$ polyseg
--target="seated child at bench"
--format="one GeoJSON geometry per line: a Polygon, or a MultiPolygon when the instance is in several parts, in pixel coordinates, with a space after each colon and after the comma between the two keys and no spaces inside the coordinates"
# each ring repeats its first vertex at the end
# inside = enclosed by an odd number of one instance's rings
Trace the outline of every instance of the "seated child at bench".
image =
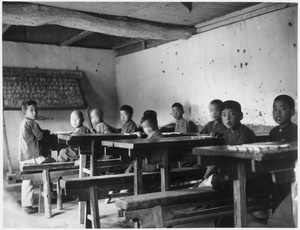
{"type": "MultiPolygon", "coordinates": [[[[241,124],[241,120],[243,119],[243,114],[241,108],[241,106],[238,102],[229,100],[222,103],[221,110],[221,117],[223,123],[227,129],[224,133],[225,144],[230,145],[238,145],[255,142],[256,138],[254,132],[245,125],[241,124]]],[[[228,175],[217,167],[209,167],[204,177],[205,179],[197,186],[199,187],[210,186],[218,190],[225,190],[232,189],[232,185],[229,179],[228,175]]],[[[219,218],[215,220],[216,227],[234,227],[233,217],[225,217],[223,218],[219,218]]]]}
{"type": "Polygon", "coordinates": [[[183,118],[184,110],[182,104],[181,104],[177,102],[172,105],[172,114],[176,121],[175,130],[173,131],[181,133],[186,133],[190,132],[190,130],[189,123],[183,118]]]}
{"type": "Polygon", "coordinates": [[[112,131],[110,127],[104,122],[103,117],[103,111],[101,109],[97,108],[96,108],[92,110],[90,115],[91,117],[91,121],[94,128],[91,129],[91,132],[94,133],[103,133],[101,134],[108,133],[112,133],[112,131]]]}
{"type": "Polygon", "coordinates": [[[122,105],[120,108],[120,118],[123,124],[121,131],[121,133],[132,133],[137,131],[137,127],[135,123],[132,119],[133,113],[133,108],[131,106],[127,105],[122,105]]]}
{"type": "MultiPolygon", "coordinates": [[[[292,122],[291,119],[295,114],[295,103],[293,98],[287,95],[279,95],[274,99],[273,106],[273,119],[278,125],[270,131],[269,136],[269,141],[297,141],[297,125],[292,122]]],[[[274,195],[273,193],[274,201],[274,209],[276,209],[274,215],[279,215],[275,213],[284,214],[282,218],[289,219],[292,215],[291,210],[288,210],[284,207],[288,207],[291,202],[290,195],[290,184],[286,183],[284,184],[275,184],[273,187],[274,195]]],[[[291,225],[290,227],[295,227],[291,225]]]]}
{"type": "Polygon", "coordinates": [[[292,122],[291,119],[295,114],[295,104],[294,99],[287,95],[279,95],[274,99],[273,108],[273,118],[274,120],[278,125],[270,131],[269,136],[269,140],[272,141],[297,141],[297,125],[292,122]]]}
{"type": "MultiPolygon", "coordinates": [[[[74,133],[77,134],[86,134],[90,133],[90,131],[87,127],[83,125],[84,120],[82,112],[78,110],[76,110],[72,112],[70,118],[70,122],[71,124],[75,129],[74,133]]],[[[61,150],[58,157],[58,161],[60,162],[71,161],[75,161],[79,159],[79,152],[77,148],[67,147],[68,148],[61,149],[61,150]]]]}
{"type": "Polygon", "coordinates": [[[209,103],[209,111],[211,116],[213,120],[207,123],[204,127],[200,132],[200,134],[210,134],[211,136],[218,137],[223,137],[223,133],[225,132],[226,128],[222,121],[221,115],[221,111],[222,101],[217,99],[214,100],[209,103]]]}
{"type": "MultiPolygon", "coordinates": [[[[21,108],[24,118],[20,125],[19,140],[19,158],[20,166],[27,164],[38,164],[54,162],[56,161],[50,157],[51,152],[47,144],[47,139],[50,135],[50,131],[41,129],[39,125],[36,121],[38,115],[37,102],[30,100],[26,100],[22,102],[21,108]]],[[[32,180],[23,180],[21,190],[21,204],[23,209],[29,214],[35,213],[39,210],[37,207],[33,207],[34,197],[34,186],[32,180]]]]}
{"type": "MultiPolygon", "coordinates": [[[[156,113],[155,114],[151,113],[143,113],[146,114],[142,117],[141,121],[141,125],[145,134],[147,135],[147,138],[145,139],[156,139],[163,138],[163,135],[158,128],[158,124],[157,119],[155,115],[156,113]]],[[[155,167],[157,165],[148,165],[143,159],[143,171],[149,171],[149,168],[155,167]]],[[[126,170],[125,173],[127,173],[131,171],[133,167],[133,163],[132,162],[126,170]]]]}

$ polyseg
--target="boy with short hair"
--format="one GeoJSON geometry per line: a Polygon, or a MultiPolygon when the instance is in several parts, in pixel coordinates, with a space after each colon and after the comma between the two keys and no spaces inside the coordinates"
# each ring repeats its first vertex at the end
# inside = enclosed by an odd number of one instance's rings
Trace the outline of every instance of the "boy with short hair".
{"type": "Polygon", "coordinates": [[[141,122],[142,127],[145,133],[146,135],[147,133],[147,138],[145,139],[155,139],[162,138],[163,136],[163,135],[159,129],[158,127],[158,123],[156,117],[151,114],[147,114],[142,117],[141,122]]]}
{"type": "Polygon", "coordinates": [[[278,125],[270,131],[269,136],[269,140],[272,141],[297,141],[297,125],[292,122],[291,119],[295,114],[295,103],[292,97],[291,97],[287,95],[279,95],[274,99],[273,106],[273,118],[274,120],[278,125]]]}
{"type": "MultiPolygon", "coordinates": [[[[83,125],[84,120],[82,112],[78,110],[76,110],[72,112],[70,116],[70,122],[71,124],[75,129],[74,133],[77,134],[86,134],[90,133],[90,131],[87,127],[83,125]]],[[[79,159],[79,152],[77,148],[70,147],[66,147],[68,148],[61,149],[58,157],[58,161],[60,162],[71,161],[75,161],[79,159]]]]}
{"type": "Polygon", "coordinates": [[[182,104],[181,104],[177,102],[172,105],[172,114],[173,116],[176,120],[175,130],[173,131],[181,133],[186,133],[190,132],[190,128],[188,122],[183,118],[184,110],[182,104]]]}
{"type": "Polygon", "coordinates": [[[91,121],[94,128],[91,129],[91,132],[94,133],[112,133],[110,126],[109,126],[104,122],[103,117],[103,111],[101,109],[97,108],[96,108],[92,110],[90,114],[91,116],[91,121]]]}
{"type": "Polygon", "coordinates": [[[221,108],[221,115],[222,121],[225,126],[227,129],[224,133],[225,144],[230,145],[239,145],[248,143],[252,143],[256,141],[256,137],[254,133],[251,129],[244,125],[242,125],[240,121],[243,119],[243,114],[241,110],[241,106],[238,102],[230,100],[223,102],[221,108]]]}
{"type": "MultiPolygon", "coordinates": [[[[27,164],[38,164],[54,162],[56,161],[50,157],[51,153],[50,148],[46,145],[47,139],[50,135],[50,131],[41,129],[39,125],[36,121],[38,114],[37,102],[32,100],[26,100],[22,102],[21,108],[24,118],[20,125],[19,140],[19,158],[20,166],[27,164]]],[[[21,204],[24,210],[29,214],[35,213],[39,210],[37,207],[33,207],[34,197],[34,186],[32,180],[23,180],[21,190],[21,204]]]]}
{"type": "Polygon", "coordinates": [[[213,120],[207,123],[201,131],[200,134],[210,134],[211,136],[218,137],[223,137],[223,133],[225,132],[226,128],[222,121],[221,115],[221,111],[222,101],[218,99],[215,99],[209,103],[209,111],[211,116],[213,120]]]}
{"type": "Polygon", "coordinates": [[[122,130],[121,128],[121,133],[132,133],[137,131],[137,127],[135,123],[132,119],[133,113],[133,108],[131,106],[127,105],[122,105],[120,108],[120,118],[123,123],[122,130]]]}

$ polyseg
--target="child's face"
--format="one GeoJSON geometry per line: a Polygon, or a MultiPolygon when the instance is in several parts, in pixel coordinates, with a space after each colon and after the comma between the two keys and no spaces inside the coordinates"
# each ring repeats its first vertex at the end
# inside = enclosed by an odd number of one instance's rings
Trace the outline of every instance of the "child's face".
{"type": "Polygon", "coordinates": [[[82,118],[76,113],[72,113],[70,118],[70,122],[72,126],[72,127],[77,128],[81,127],[83,122],[82,118]]]}
{"type": "Polygon", "coordinates": [[[210,114],[213,120],[217,120],[220,119],[221,115],[220,106],[219,106],[216,104],[210,104],[209,107],[210,114]]]}
{"type": "Polygon", "coordinates": [[[175,106],[175,107],[172,108],[172,113],[173,117],[177,120],[181,118],[182,118],[183,112],[181,109],[175,106]]]}
{"type": "Polygon", "coordinates": [[[129,121],[130,119],[131,121],[131,116],[132,118],[131,114],[130,114],[123,110],[121,110],[120,113],[120,118],[123,123],[125,123],[129,121]]]}
{"type": "Polygon", "coordinates": [[[222,121],[223,123],[227,128],[232,130],[233,129],[240,124],[240,120],[242,119],[242,113],[238,112],[234,109],[224,109],[221,113],[222,121]]]}
{"type": "Polygon", "coordinates": [[[94,111],[92,111],[91,114],[91,121],[93,125],[94,126],[95,126],[101,122],[103,121],[103,115],[100,114],[94,111]]]}
{"type": "Polygon", "coordinates": [[[24,114],[26,118],[28,118],[34,120],[36,119],[38,115],[38,111],[36,106],[34,105],[31,105],[27,106],[27,108],[24,114]]]}
{"type": "Polygon", "coordinates": [[[295,114],[295,110],[290,108],[290,107],[286,102],[282,100],[277,100],[279,101],[274,101],[273,108],[273,118],[277,124],[282,125],[283,125],[290,121],[292,116],[295,114]]]}
{"type": "Polygon", "coordinates": [[[151,135],[150,134],[153,130],[153,128],[149,122],[150,121],[146,120],[141,124],[144,131],[147,135],[151,135]]]}

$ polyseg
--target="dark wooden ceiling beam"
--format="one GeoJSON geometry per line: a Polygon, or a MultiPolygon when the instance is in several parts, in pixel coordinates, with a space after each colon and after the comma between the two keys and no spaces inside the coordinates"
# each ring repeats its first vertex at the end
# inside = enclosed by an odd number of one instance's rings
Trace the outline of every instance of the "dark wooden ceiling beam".
{"type": "Polygon", "coordinates": [[[85,13],[59,8],[49,6],[45,6],[33,4],[11,3],[3,3],[2,16],[3,23],[11,25],[36,26],[49,25],[57,25],[105,34],[123,37],[148,39],[161,40],[173,40],[189,38],[192,35],[196,33],[196,29],[194,27],[172,26],[156,23],[138,22],[126,20],[121,20],[105,19],[89,15],[85,13]]]}
{"type": "Polygon", "coordinates": [[[67,40],[62,42],[60,45],[61,46],[67,46],[86,37],[92,34],[94,32],[88,31],[84,31],[67,40]]]}
{"type": "Polygon", "coordinates": [[[3,34],[12,26],[7,24],[2,24],[2,34],[3,34]]]}

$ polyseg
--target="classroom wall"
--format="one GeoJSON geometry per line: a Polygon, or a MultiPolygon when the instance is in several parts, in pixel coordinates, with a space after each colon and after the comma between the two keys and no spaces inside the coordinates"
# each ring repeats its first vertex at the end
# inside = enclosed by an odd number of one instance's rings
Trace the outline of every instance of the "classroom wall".
{"type": "MultiPolygon", "coordinates": [[[[295,99],[297,98],[297,7],[288,8],[222,27],[193,36],[187,40],[180,40],[172,42],[153,48],[116,58],[116,81],[118,104],[130,104],[134,109],[135,113],[133,119],[139,122],[143,112],[148,109],[157,110],[159,126],[174,122],[171,114],[171,105],[175,102],[183,103],[185,110],[185,118],[195,124],[199,130],[210,120],[208,112],[208,105],[211,100],[218,98],[222,100],[236,100],[241,103],[244,116],[242,122],[250,127],[257,133],[264,133],[269,132],[270,128],[275,125],[272,116],[272,104],[275,97],[280,94],[288,94],[295,99]]],[[[297,114],[293,118],[293,122],[297,122],[297,114]]]]}
{"type": "MultiPolygon", "coordinates": [[[[68,47],[64,47],[44,45],[8,42],[2,42],[3,67],[24,67],[28,68],[80,70],[84,72],[86,76],[84,81],[88,100],[88,104],[94,107],[101,107],[104,111],[104,117],[106,122],[114,126],[118,117],[117,111],[115,74],[114,61],[114,55],[113,51],[68,47]]],[[[14,170],[18,170],[18,147],[19,125],[23,117],[21,110],[15,110],[11,111],[4,111],[4,115],[10,153],[14,170]]],[[[72,110],[40,110],[38,122],[43,129],[48,129],[53,132],[58,131],[72,131],[73,129],[70,124],[69,118],[72,110]]],[[[6,156],[3,156],[4,170],[8,167],[6,156]]],[[[88,126],[86,114],[84,110],[80,110],[85,114],[85,120],[84,124],[88,126]]]]}

